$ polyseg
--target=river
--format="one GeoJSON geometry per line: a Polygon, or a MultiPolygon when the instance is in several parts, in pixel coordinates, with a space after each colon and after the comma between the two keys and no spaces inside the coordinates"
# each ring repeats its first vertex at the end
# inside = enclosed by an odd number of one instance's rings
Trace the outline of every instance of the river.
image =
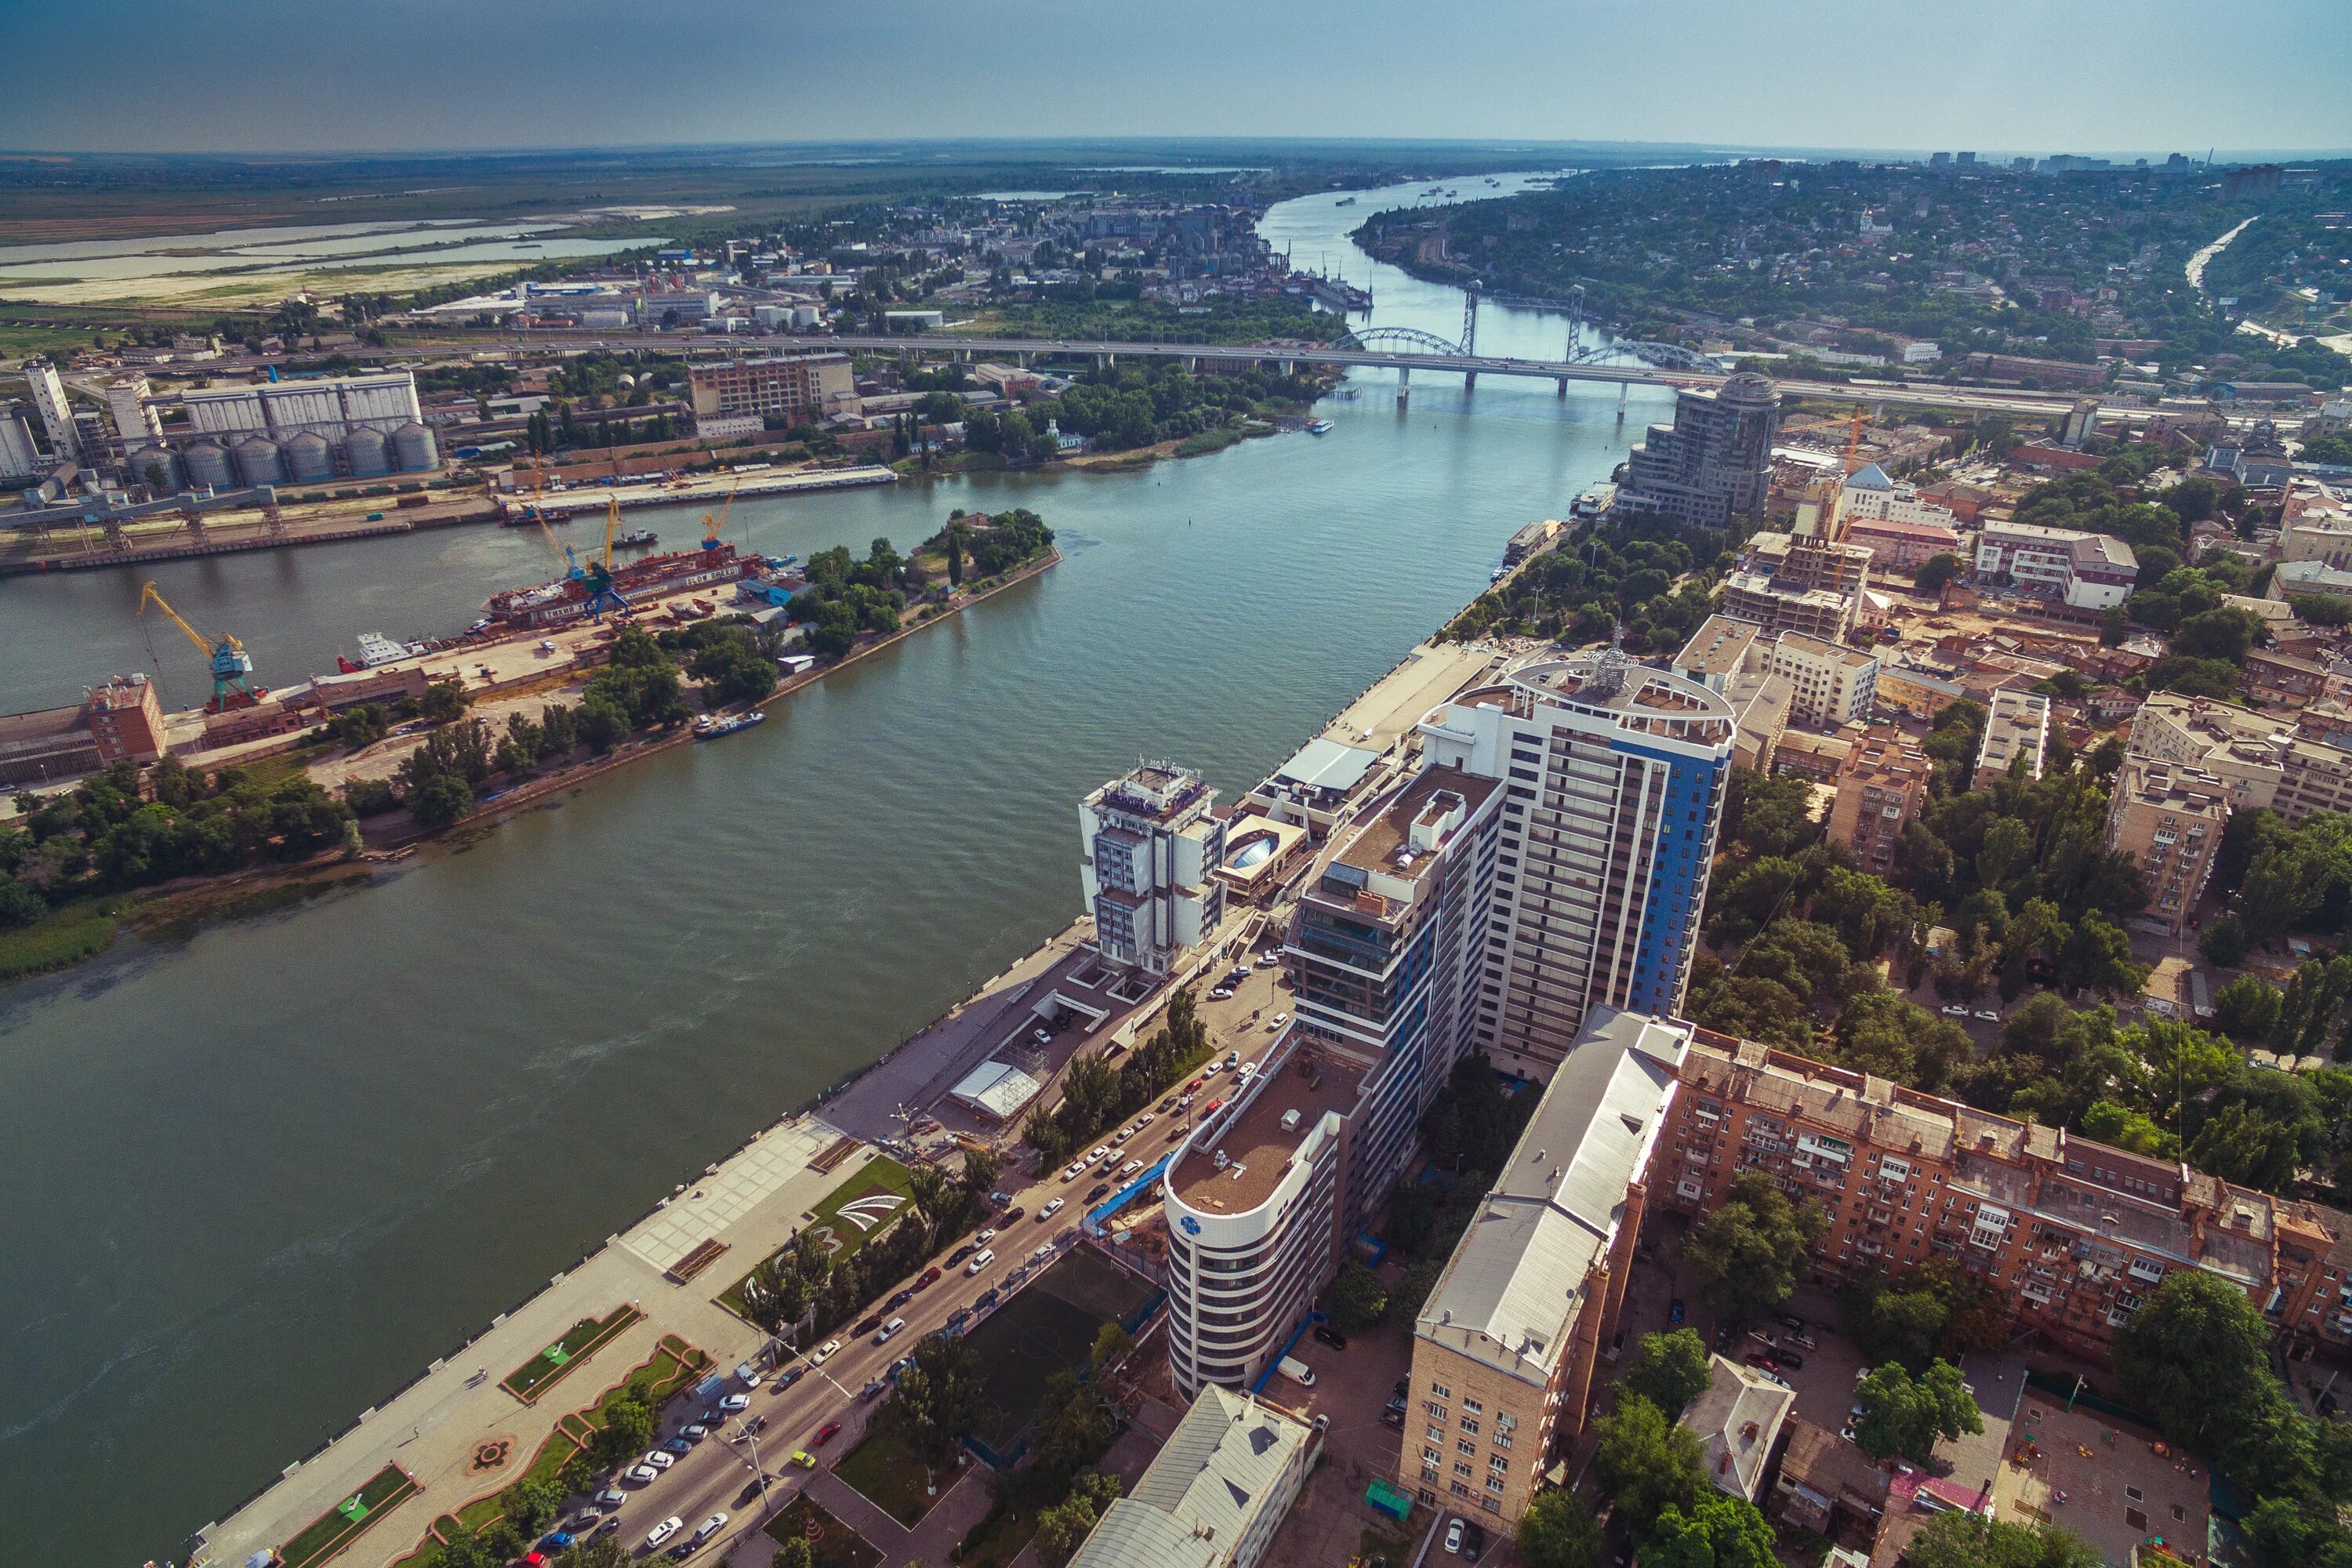
{"type": "MultiPolygon", "coordinates": [[[[1321,408],[1337,426],[1119,475],[997,476],[739,503],[728,532],[770,552],[926,537],[952,508],[1034,507],[1056,531],[1066,559],[1055,570],[782,702],[761,731],[646,760],[375,885],[117,952],[81,971],[0,991],[0,1521],[12,1561],[117,1565],[167,1552],[758,1127],[887,1049],[1078,912],[1073,802],[1144,753],[1190,761],[1229,794],[1259,777],[1482,586],[1509,533],[1602,477],[1669,395],[1636,389],[1621,429],[1614,388],[1423,377],[1401,415],[1389,377],[1365,373],[1321,408]]],[[[268,680],[320,668],[362,628],[413,636],[463,626],[492,587],[547,575],[544,542],[520,531],[474,528],[168,565],[153,573],[192,621],[237,632],[268,680]]],[[[110,669],[158,668],[175,700],[201,697],[194,649],[131,619],[139,577],[122,572],[0,584],[7,710],[67,700],[110,669]]],[[[1458,334],[1460,294],[1371,264],[1343,233],[1402,192],[1306,197],[1268,214],[1267,233],[1377,290],[1376,321],[1458,334]]],[[[1559,318],[1489,308],[1479,342],[1497,353],[1558,352],[1559,318]]],[[[646,516],[673,541],[693,533],[689,512],[646,516]]]]}

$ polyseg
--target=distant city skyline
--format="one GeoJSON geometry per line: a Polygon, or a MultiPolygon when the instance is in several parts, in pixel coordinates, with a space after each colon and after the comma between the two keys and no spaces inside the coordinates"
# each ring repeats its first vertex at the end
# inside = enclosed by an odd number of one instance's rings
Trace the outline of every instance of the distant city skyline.
{"type": "Polygon", "coordinates": [[[0,32],[22,63],[0,105],[0,149],[19,152],[226,152],[415,151],[979,137],[1255,136],[1621,142],[1829,149],[2185,153],[2352,150],[2352,100],[2340,74],[2352,51],[2352,8],[2336,0],[2266,0],[2230,8],[2181,0],[2053,9],[2036,0],[1812,0],[1770,6],[1733,0],[1627,9],[1563,0],[1492,0],[1465,26],[1440,7],[1381,1],[1343,8],[1203,0],[1166,9],[907,0],[887,7],[718,0],[686,12],[593,0],[558,10],[409,0],[345,9],[256,0],[191,8],[160,0],[91,0],[71,6],[0,0],[0,32]]]}

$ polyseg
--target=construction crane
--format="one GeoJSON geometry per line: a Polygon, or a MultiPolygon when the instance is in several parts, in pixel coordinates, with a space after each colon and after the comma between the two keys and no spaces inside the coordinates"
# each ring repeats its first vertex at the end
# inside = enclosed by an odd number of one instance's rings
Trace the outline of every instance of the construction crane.
{"type": "Polygon", "coordinates": [[[719,546],[725,521],[730,511],[733,500],[741,482],[741,476],[737,474],[722,507],[715,515],[707,513],[703,521],[704,535],[700,548],[712,551],[719,546]]]}
{"type": "Polygon", "coordinates": [[[1864,420],[1864,409],[1858,402],[1853,408],[1849,437],[1843,458],[1843,472],[1849,476],[1858,470],[1857,459],[1862,431],[1864,420]]]}
{"type": "Polygon", "coordinates": [[[543,516],[537,520],[541,532],[551,547],[566,563],[565,576],[572,580],[582,580],[585,574],[571,546],[558,540],[543,516]]]}
{"type": "Polygon", "coordinates": [[[629,604],[614,585],[611,570],[614,531],[619,517],[617,498],[608,498],[608,514],[602,556],[592,560],[584,568],[574,565],[572,575],[587,591],[587,609],[592,617],[599,620],[605,608],[626,612],[629,604]]]}
{"type": "Polygon", "coordinates": [[[621,516],[617,494],[608,497],[607,517],[603,543],[602,564],[608,575],[612,568],[614,542],[621,516]]]}
{"type": "Polygon", "coordinates": [[[257,690],[250,681],[254,663],[237,638],[226,632],[209,639],[195,630],[165,599],[152,580],[144,583],[138,613],[142,617],[152,601],[209,660],[214,689],[204,711],[216,713],[257,705],[266,691],[257,690]]]}

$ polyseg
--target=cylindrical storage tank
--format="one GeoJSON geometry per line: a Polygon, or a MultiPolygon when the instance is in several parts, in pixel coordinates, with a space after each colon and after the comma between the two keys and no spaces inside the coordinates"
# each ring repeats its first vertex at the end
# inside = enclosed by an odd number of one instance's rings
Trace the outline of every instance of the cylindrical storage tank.
{"type": "Polygon", "coordinates": [[[437,468],[440,464],[436,441],[432,432],[421,424],[412,421],[401,426],[393,436],[394,453],[397,468],[403,472],[423,472],[437,468]]]}
{"type": "Polygon", "coordinates": [[[809,328],[816,325],[821,318],[818,307],[803,305],[793,307],[792,313],[793,325],[796,328],[809,328]]]}
{"type": "Polygon", "coordinates": [[[180,489],[181,471],[179,463],[173,453],[160,445],[148,445],[132,451],[125,463],[130,482],[151,485],[159,493],[168,493],[180,489]],[[160,469],[163,476],[161,485],[155,485],[150,475],[151,469],[160,469]]]}
{"type": "Polygon", "coordinates": [[[325,437],[314,431],[306,431],[298,434],[284,445],[284,457],[293,480],[299,483],[314,482],[332,479],[334,472],[332,447],[325,437]]]}
{"type": "Polygon", "coordinates": [[[354,429],[348,437],[345,449],[350,473],[354,477],[366,478],[382,476],[392,472],[391,443],[381,430],[364,426],[354,429]]]}
{"type": "Polygon", "coordinates": [[[220,489],[234,489],[236,485],[236,474],[229,453],[220,444],[207,441],[195,444],[188,448],[184,458],[190,488],[220,489]]]}
{"type": "Polygon", "coordinates": [[[276,442],[256,437],[240,443],[236,449],[236,467],[244,483],[248,486],[274,485],[284,482],[285,478],[281,449],[276,442]]]}

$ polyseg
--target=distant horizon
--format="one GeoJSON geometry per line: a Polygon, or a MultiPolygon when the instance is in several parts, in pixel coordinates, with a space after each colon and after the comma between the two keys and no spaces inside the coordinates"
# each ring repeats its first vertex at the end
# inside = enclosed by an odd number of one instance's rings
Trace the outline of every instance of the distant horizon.
{"type": "Polygon", "coordinates": [[[575,0],[562,8],[419,0],[326,9],[301,0],[82,0],[73,6],[2,0],[16,71],[0,105],[0,144],[29,153],[394,154],[769,144],[816,132],[893,142],[1007,133],[1024,138],[1247,137],[1804,148],[2030,149],[2352,149],[2352,104],[2341,64],[2352,56],[2352,6],[2336,0],[2256,0],[2220,8],[2200,0],[2094,0],[2059,14],[2042,0],[1805,0],[1765,7],[1746,0],[1687,0],[1679,7],[1605,8],[1590,0],[1496,0],[1459,16],[1422,1],[1371,0],[1343,9],[1253,0],[1194,0],[1147,13],[1009,0],[984,8],[948,0],[845,8],[808,0],[709,0],[688,12],[619,0],[575,0]]]}

